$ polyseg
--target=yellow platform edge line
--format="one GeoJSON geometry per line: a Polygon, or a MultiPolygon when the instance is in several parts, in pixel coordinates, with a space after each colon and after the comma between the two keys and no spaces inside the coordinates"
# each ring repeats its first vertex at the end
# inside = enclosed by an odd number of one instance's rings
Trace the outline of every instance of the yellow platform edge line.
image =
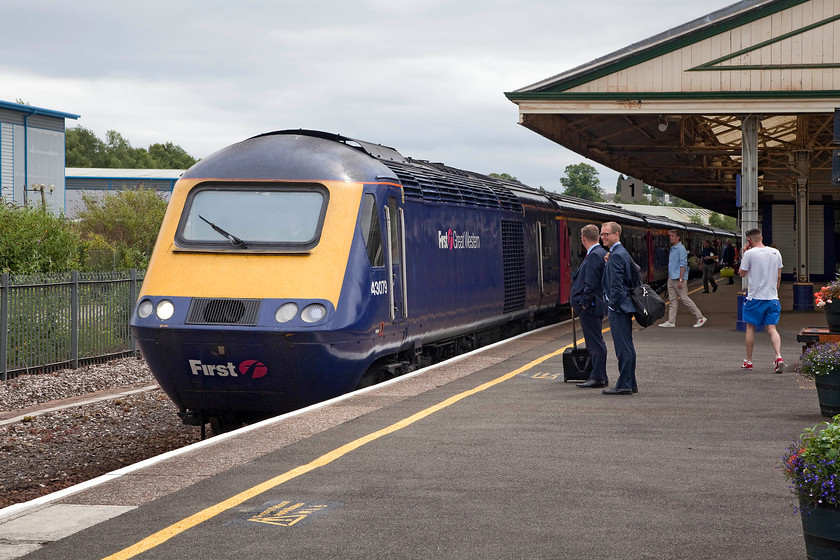
{"type": "Polygon", "coordinates": [[[288,481],[328,464],[353,451],[377,439],[400,430],[466,398],[495,386],[531,369],[553,357],[561,354],[573,344],[569,344],[555,351],[540,357],[519,368],[469,390],[462,392],[382,429],[357,439],[321,456],[307,464],[295,468],[220,502],[165,528],[114,554],[107,556],[102,560],[125,560],[134,557],[163,543],[177,535],[288,481]]]}

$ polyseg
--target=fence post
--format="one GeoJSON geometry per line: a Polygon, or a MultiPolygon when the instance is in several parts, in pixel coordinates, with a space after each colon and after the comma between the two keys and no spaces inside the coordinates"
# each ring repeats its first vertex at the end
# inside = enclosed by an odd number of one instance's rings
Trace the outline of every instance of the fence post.
{"type": "MultiPolygon", "coordinates": [[[[130,318],[133,314],[133,310],[136,304],[138,296],[137,289],[137,269],[131,267],[130,272],[131,283],[130,281],[130,294],[129,319],[130,323],[130,318]]],[[[137,348],[136,341],[129,327],[129,334],[132,354],[137,358],[137,348]]]]}
{"type": "Polygon", "coordinates": [[[72,369],[78,369],[79,365],[79,331],[80,327],[79,314],[79,273],[76,269],[71,272],[70,325],[71,329],[71,365],[72,369]]]}
{"type": "Polygon", "coordinates": [[[9,323],[8,310],[9,288],[9,273],[2,273],[2,277],[0,280],[0,365],[3,381],[7,381],[8,366],[7,361],[8,327],[9,323]]]}

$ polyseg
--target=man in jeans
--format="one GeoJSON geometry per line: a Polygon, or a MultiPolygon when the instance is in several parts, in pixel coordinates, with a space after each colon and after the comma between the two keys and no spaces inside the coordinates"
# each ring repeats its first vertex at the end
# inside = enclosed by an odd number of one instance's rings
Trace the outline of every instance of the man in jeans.
{"type": "Polygon", "coordinates": [[[711,242],[708,240],[704,240],[700,259],[701,258],[703,274],[704,293],[709,293],[709,284],[711,283],[714,292],[716,292],[718,286],[714,279],[715,267],[718,261],[718,256],[715,249],[711,246],[711,242]]]}
{"type": "Polygon", "coordinates": [[[702,327],[707,321],[695,304],[688,296],[687,287],[688,268],[687,263],[687,251],[680,241],[680,236],[678,230],[669,230],[669,238],[672,246],[669,253],[668,278],[669,315],[668,320],[658,325],[660,327],[671,328],[676,326],[676,321],[678,300],[682,300],[690,312],[696,316],[695,328],[702,327]]]}

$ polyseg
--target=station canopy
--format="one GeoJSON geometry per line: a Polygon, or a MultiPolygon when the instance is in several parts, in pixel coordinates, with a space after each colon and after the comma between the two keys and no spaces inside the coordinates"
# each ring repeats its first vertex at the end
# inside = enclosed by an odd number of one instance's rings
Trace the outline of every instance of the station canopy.
{"type": "Polygon", "coordinates": [[[798,179],[807,176],[810,201],[823,200],[838,189],[832,185],[832,153],[835,148],[835,109],[840,107],[840,2],[836,0],[745,0],[566,72],[504,95],[519,107],[520,124],[593,161],[703,207],[732,216],[736,215],[736,178],[742,171],[742,120],[750,115],[758,118],[758,203],[795,200],[798,179]]]}

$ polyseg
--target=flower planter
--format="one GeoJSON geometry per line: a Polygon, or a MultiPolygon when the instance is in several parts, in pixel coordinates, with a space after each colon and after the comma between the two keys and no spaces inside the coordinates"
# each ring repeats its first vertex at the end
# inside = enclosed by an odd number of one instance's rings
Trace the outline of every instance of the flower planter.
{"type": "Polygon", "coordinates": [[[829,331],[834,332],[840,332],[840,302],[833,301],[830,303],[826,303],[823,308],[825,315],[829,331]]]}
{"type": "Polygon", "coordinates": [[[818,375],[814,377],[821,414],[826,417],[832,417],[840,413],[840,370],[836,370],[826,375],[818,375]]]}
{"type": "Polygon", "coordinates": [[[800,510],[807,556],[808,559],[819,560],[840,559],[840,508],[827,505],[814,506],[800,500],[800,510]]]}

